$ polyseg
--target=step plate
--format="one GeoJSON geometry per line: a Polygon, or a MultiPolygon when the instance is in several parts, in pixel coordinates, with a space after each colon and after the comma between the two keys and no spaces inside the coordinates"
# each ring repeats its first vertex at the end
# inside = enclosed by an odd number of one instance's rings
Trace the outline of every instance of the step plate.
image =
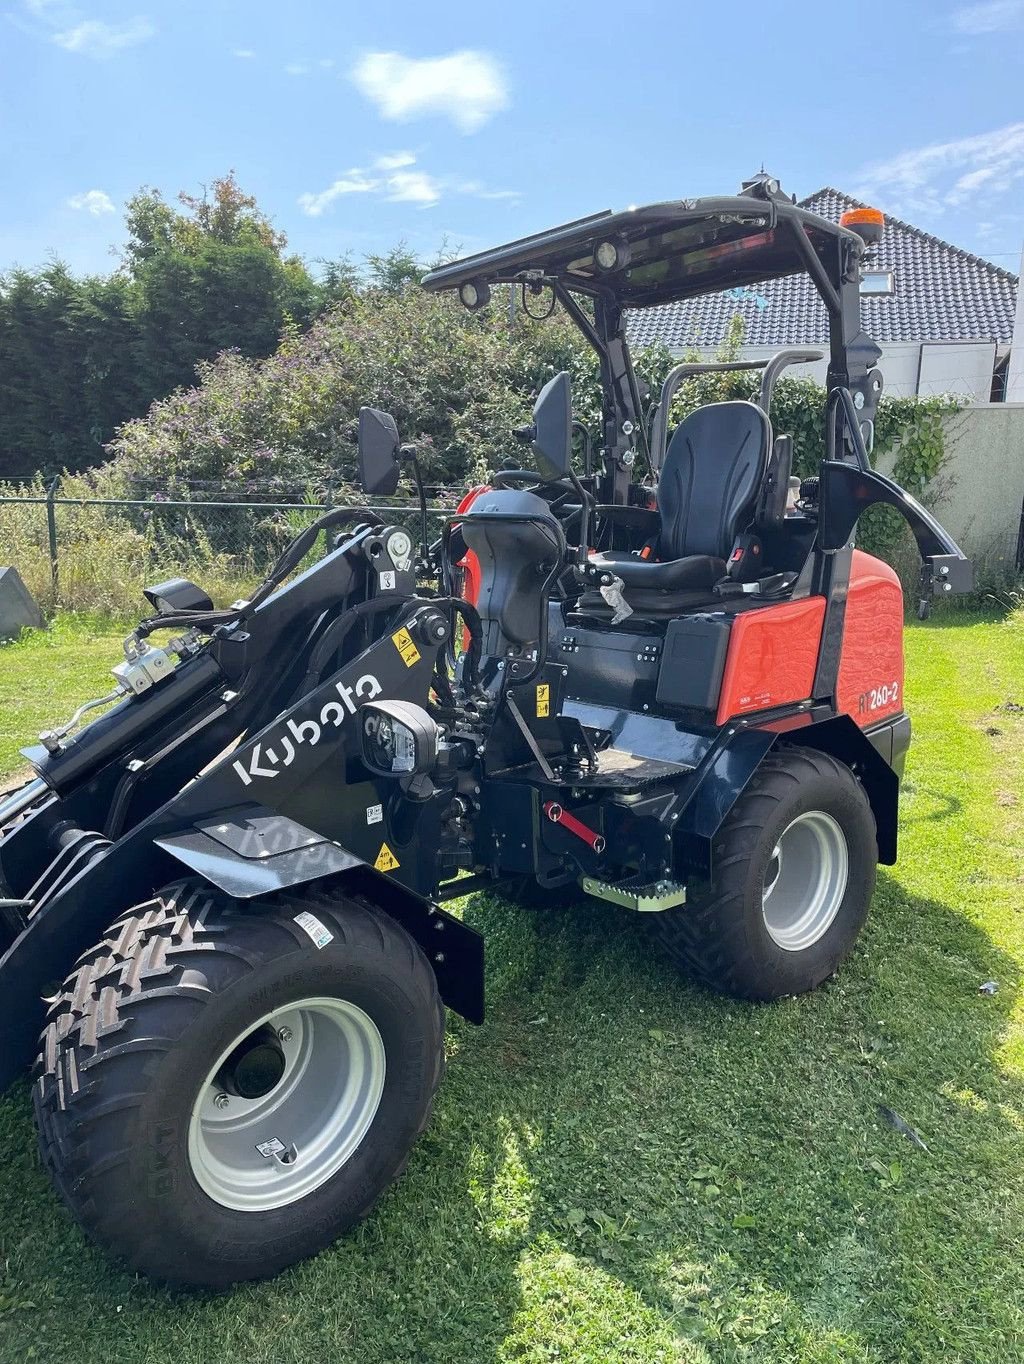
{"type": "Polygon", "coordinates": [[[670,880],[639,884],[633,880],[618,882],[606,882],[596,878],[584,876],[580,883],[583,890],[587,894],[638,912],[659,912],[682,905],[686,902],[686,888],[684,884],[670,880]]]}
{"type": "MultiPolygon", "coordinates": [[[[559,777],[563,784],[584,790],[640,791],[653,786],[677,780],[693,771],[692,766],[639,756],[623,750],[611,748],[598,753],[598,766],[595,772],[584,770],[571,776],[559,777]]],[[[546,780],[538,765],[532,763],[500,773],[506,777],[520,778],[532,782],[542,782],[546,780]]],[[[552,762],[557,769],[557,759],[551,758],[552,762]]]]}

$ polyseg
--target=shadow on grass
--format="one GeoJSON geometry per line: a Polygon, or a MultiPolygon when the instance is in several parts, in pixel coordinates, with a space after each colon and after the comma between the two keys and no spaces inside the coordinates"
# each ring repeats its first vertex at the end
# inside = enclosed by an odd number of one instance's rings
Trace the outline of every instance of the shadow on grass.
{"type": "MultiPolygon", "coordinates": [[[[481,904],[469,913],[496,946],[506,937],[513,950],[493,963],[498,997],[489,1029],[463,1038],[454,1080],[496,1065],[507,1069],[506,1094],[488,1116],[507,1135],[491,1142],[489,1177],[476,1179],[491,1190],[490,1223],[501,1226],[511,1132],[532,1189],[531,1210],[520,1244],[531,1263],[548,1255],[548,1290],[605,1293],[593,1277],[614,1281],[661,1319],[671,1334],[707,1348],[741,1351],[762,1336],[795,1348],[815,1342],[839,1359],[873,1349],[888,1360],[948,1352],[960,1328],[968,1357],[974,1332],[983,1321],[997,1359],[999,1340],[1019,1340],[1020,1317],[999,1307],[1006,1260],[1013,1264],[1021,1223],[999,1212],[1001,1181],[1015,1170],[1024,1118],[1024,1089],[1001,1071],[997,1058],[1019,983],[1017,965],[961,915],[936,902],[912,898],[883,873],[869,931],[842,974],[815,995],[757,1007],[713,996],[681,978],[659,957],[643,922],[591,904],[540,914],[481,904]],[[903,1117],[929,1147],[924,1152],[882,1114],[881,1106],[903,1117]],[[994,998],[978,994],[987,979],[1000,983],[994,998]],[[524,961],[523,939],[535,946],[524,961]]],[[[508,1307],[512,1322],[537,1310],[528,1294],[508,1307]]]]}
{"type": "Polygon", "coordinates": [[[1021,1221],[1004,1190],[1018,1163],[1024,1094],[998,1067],[1002,1034],[1018,985],[1015,965],[966,919],[943,905],[909,898],[894,880],[882,875],[869,930],[842,975],[814,995],[759,1008],[714,996],[680,977],[661,959],[642,921],[593,902],[536,912],[478,896],[465,916],[488,935],[491,1013],[480,1030],[452,1018],[452,1059],[435,1118],[401,1182],[353,1237],[269,1284],[242,1287],[226,1295],[174,1294],[122,1274],[83,1242],[46,1186],[32,1154],[25,1092],[0,1105],[0,1137],[10,1157],[0,1181],[0,1238],[8,1269],[0,1284],[0,1358],[22,1358],[31,1346],[41,1358],[179,1360],[473,1361],[549,1358],[608,1360],[790,1358],[827,1360],[969,1358],[982,1322],[990,1360],[1015,1329],[1005,1274],[1015,1263],[1021,1221]],[[882,1120],[879,1103],[896,1111],[922,1135],[927,1153],[882,1120]],[[1000,983],[995,997],[978,995],[981,980],[1000,983]]]}

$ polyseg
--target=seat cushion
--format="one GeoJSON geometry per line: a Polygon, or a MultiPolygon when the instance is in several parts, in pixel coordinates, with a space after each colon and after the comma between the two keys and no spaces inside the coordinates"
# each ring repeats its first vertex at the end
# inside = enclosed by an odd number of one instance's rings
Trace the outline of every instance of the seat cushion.
{"type": "Polygon", "coordinates": [[[630,593],[634,589],[670,591],[688,591],[708,589],[726,575],[726,560],[710,555],[695,555],[664,562],[632,558],[621,558],[616,555],[592,554],[589,558],[589,564],[599,569],[603,568],[621,579],[625,587],[626,600],[630,601],[630,593]]]}
{"type": "MultiPolygon", "coordinates": [[[[625,600],[633,614],[620,622],[622,629],[635,628],[637,621],[672,619],[687,611],[714,608],[721,604],[711,589],[667,591],[633,589],[625,593],[625,600]]],[[[581,596],[574,609],[582,615],[608,623],[616,610],[604,600],[599,591],[588,591],[581,596]]]]}

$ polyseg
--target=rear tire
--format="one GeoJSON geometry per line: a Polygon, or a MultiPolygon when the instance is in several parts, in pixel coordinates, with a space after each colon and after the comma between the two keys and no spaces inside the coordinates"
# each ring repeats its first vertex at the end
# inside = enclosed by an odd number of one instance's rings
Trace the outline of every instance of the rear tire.
{"type": "Polygon", "coordinates": [[[728,815],[714,841],[714,881],[707,890],[691,896],[685,905],[652,916],[654,930],[673,961],[719,992],[754,1000],[771,1000],[812,990],[834,973],[853,948],[867,915],[876,878],[877,848],[874,819],[864,791],[848,767],[816,749],[782,747],[767,757],[728,815]]]}
{"type": "Polygon", "coordinates": [[[332,888],[240,904],[203,883],[184,880],[128,913],[83,957],[50,1011],[36,1068],[35,1107],[42,1155],[57,1188],[89,1236],[138,1270],[169,1282],[220,1288],[238,1280],[264,1278],[322,1249],[367,1215],[385,1189],[400,1175],[426,1123],[443,1069],[443,1013],[432,969],[415,941],[387,915],[332,888]]]}

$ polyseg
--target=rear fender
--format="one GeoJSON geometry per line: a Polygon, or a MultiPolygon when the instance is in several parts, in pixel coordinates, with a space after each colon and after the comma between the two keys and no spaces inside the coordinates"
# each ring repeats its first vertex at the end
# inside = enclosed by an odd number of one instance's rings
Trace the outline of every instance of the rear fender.
{"type": "Polygon", "coordinates": [[[872,744],[870,739],[848,715],[840,715],[808,726],[793,733],[792,738],[802,746],[828,753],[853,771],[863,786],[875,819],[879,863],[890,866],[897,861],[899,790],[899,775],[872,744]]]}
{"type": "Polygon", "coordinates": [[[829,754],[850,768],[861,782],[876,822],[879,862],[888,866],[896,862],[899,786],[898,774],[848,715],[838,716],[814,723],[806,712],[771,727],[725,729],[696,769],[670,816],[673,820],[675,856],[682,875],[710,881],[714,868],[714,839],[731,810],[768,754],[781,742],[791,741],[829,754]]]}
{"type": "Polygon", "coordinates": [[[683,875],[709,881],[713,873],[713,841],[725,819],[760,765],[777,741],[779,734],[758,728],[737,726],[722,731],[701,760],[669,816],[674,832],[675,856],[683,875]]]}

